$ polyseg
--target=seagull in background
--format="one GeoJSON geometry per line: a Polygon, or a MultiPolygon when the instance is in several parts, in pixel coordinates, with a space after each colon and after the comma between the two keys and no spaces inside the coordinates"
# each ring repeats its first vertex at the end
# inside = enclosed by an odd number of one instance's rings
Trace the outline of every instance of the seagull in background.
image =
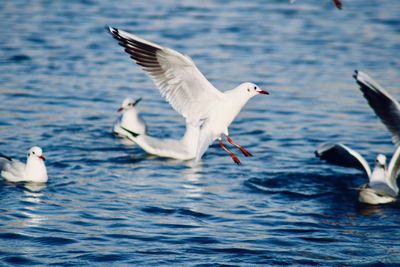
{"type": "Polygon", "coordinates": [[[388,166],[386,164],[386,156],[382,154],[378,154],[375,161],[375,165],[372,172],[366,160],[356,151],[342,144],[336,144],[328,143],[321,146],[315,151],[315,155],[322,160],[334,165],[350,168],[354,168],[363,171],[368,176],[369,182],[361,186],[359,192],[359,202],[375,205],[388,203],[396,201],[396,199],[399,189],[397,185],[397,177],[399,173],[400,161],[400,147],[397,148],[388,166]]]}
{"type": "Polygon", "coordinates": [[[117,111],[121,113],[120,117],[114,125],[113,129],[113,133],[123,138],[126,132],[122,127],[130,131],[134,132],[138,134],[144,134],[146,131],[146,126],[143,120],[140,118],[136,109],[136,105],[143,99],[141,97],[136,100],[132,98],[128,97],[129,98],[124,99],[121,106],[117,111]]]}
{"type": "Polygon", "coordinates": [[[356,70],[353,76],[360,88],[364,96],[375,113],[392,134],[392,138],[397,148],[387,168],[386,163],[386,157],[382,154],[377,155],[374,168],[372,172],[366,160],[357,152],[342,144],[325,144],[315,151],[316,156],[323,160],[325,160],[329,163],[345,167],[355,168],[365,172],[369,178],[369,182],[360,188],[359,198],[360,202],[371,204],[380,204],[394,202],[398,193],[397,177],[398,175],[400,162],[399,158],[400,150],[400,104],[387,91],[364,72],[356,70]]]}
{"type": "Polygon", "coordinates": [[[186,125],[186,131],[184,135],[181,139],[159,138],[149,136],[146,132],[147,127],[144,121],[140,117],[135,107],[136,107],[137,103],[141,101],[141,98],[135,100],[131,98],[126,98],[118,110],[122,115],[118,122],[114,126],[113,132],[122,138],[130,142],[138,144],[143,150],[152,155],[163,157],[172,158],[180,160],[190,160],[196,157],[197,146],[200,129],[189,124],[186,125]]]}
{"type": "Polygon", "coordinates": [[[268,92],[259,88],[258,86],[252,83],[246,82],[231,90],[224,92],[217,90],[204,76],[198,69],[191,58],[172,49],[150,42],[139,37],[121,30],[109,26],[108,30],[136,63],[141,66],[146,73],[153,81],[160,91],[161,95],[168,101],[173,108],[185,118],[187,123],[195,127],[201,127],[198,142],[196,156],[196,161],[200,160],[212,142],[218,139],[220,147],[228,153],[236,164],[240,164],[238,157],[226,147],[222,141],[222,136],[225,136],[228,142],[236,147],[246,156],[253,156],[245,148],[234,142],[229,135],[228,128],[240,111],[251,97],[261,94],[268,94],[268,92]]]}
{"type": "Polygon", "coordinates": [[[35,146],[29,149],[26,164],[7,156],[0,154],[0,172],[2,177],[6,180],[10,182],[25,182],[46,183],[48,179],[47,170],[45,164],[45,158],[42,151],[40,147],[35,146]]]}

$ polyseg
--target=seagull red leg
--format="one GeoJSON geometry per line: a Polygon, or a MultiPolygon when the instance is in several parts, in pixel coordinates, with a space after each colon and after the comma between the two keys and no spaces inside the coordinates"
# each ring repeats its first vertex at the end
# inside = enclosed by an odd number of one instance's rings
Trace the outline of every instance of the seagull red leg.
{"type": "Polygon", "coordinates": [[[237,156],[232,152],[228,149],[227,149],[223,143],[221,138],[217,139],[219,140],[219,143],[220,147],[228,153],[236,164],[240,164],[241,163],[237,156]]]}
{"type": "Polygon", "coordinates": [[[226,137],[229,143],[235,146],[240,149],[240,150],[244,155],[244,156],[248,157],[252,157],[253,155],[248,151],[244,148],[238,144],[234,142],[230,136],[226,135],[226,137]]]}

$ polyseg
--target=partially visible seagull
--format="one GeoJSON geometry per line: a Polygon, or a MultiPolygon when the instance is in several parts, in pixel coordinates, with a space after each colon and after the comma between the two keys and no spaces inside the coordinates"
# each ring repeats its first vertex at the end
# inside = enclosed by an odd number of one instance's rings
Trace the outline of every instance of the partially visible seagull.
{"type": "Polygon", "coordinates": [[[196,156],[198,140],[200,132],[200,128],[193,126],[189,124],[186,124],[186,131],[184,135],[181,139],[157,138],[150,136],[146,134],[138,134],[122,127],[125,132],[124,136],[128,138],[132,141],[139,145],[143,150],[152,155],[155,155],[161,157],[171,158],[181,160],[190,160],[195,158],[196,156]]]}
{"type": "Polygon", "coordinates": [[[233,141],[229,135],[228,128],[248,100],[254,96],[260,94],[268,94],[268,92],[259,88],[258,86],[252,83],[244,83],[233,89],[225,92],[221,92],[214,87],[203,75],[198,69],[191,58],[172,49],[158,45],[126,32],[118,29],[109,27],[108,29],[112,35],[119,43],[136,63],[142,67],[142,68],[153,81],[160,91],[162,96],[170,103],[172,107],[186,119],[186,123],[188,123],[195,127],[201,126],[196,155],[196,161],[200,160],[210,145],[214,140],[218,139],[221,148],[225,150],[231,157],[235,163],[239,164],[240,161],[236,155],[225,147],[222,141],[222,135],[225,135],[227,141],[238,148],[246,156],[253,156],[247,150],[233,141]]]}
{"type": "Polygon", "coordinates": [[[396,145],[396,146],[400,145],[400,103],[392,96],[381,86],[371,78],[365,73],[361,71],[356,70],[353,76],[360,87],[361,92],[362,91],[370,106],[383,123],[388,129],[391,132],[393,141],[396,145]]]}
{"type": "Polygon", "coordinates": [[[42,151],[40,147],[35,146],[30,148],[28,152],[28,156],[26,164],[19,161],[11,158],[0,153],[0,172],[2,177],[6,180],[12,182],[30,182],[43,183],[47,182],[48,178],[47,171],[45,164],[45,158],[42,151]]]}
{"type": "MultiPolygon", "coordinates": [[[[334,4],[338,9],[342,9],[342,5],[343,7],[341,0],[332,0],[334,4]]],[[[295,2],[297,0],[289,0],[289,1],[291,4],[295,2]]]]}
{"type": "Polygon", "coordinates": [[[322,160],[332,164],[344,167],[353,168],[363,171],[368,176],[369,182],[361,186],[359,193],[359,201],[365,203],[374,205],[395,202],[399,189],[397,183],[397,178],[400,168],[400,147],[397,148],[387,168],[386,163],[386,157],[382,154],[377,155],[374,168],[372,172],[366,160],[357,152],[342,144],[335,144],[329,143],[321,145],[315,152],[316,156],[322,160]]]}
{"type": "Polygon", "coordinates": [[[113,133],[121,137],[123,137],[126,132],[120,127],[122,127],[136,133],[140,134],[144,134],[146,131],[146,126],[143,120],[140,118],[136,109],[136,105],[143,99],[141,97],[136,100],[132,98],[128,97],[128,98],[124,99],[121,106],[118,110],[118,112],[121,112],[121,115],[117,122],[114,125],[113,129],[113,133]]]}

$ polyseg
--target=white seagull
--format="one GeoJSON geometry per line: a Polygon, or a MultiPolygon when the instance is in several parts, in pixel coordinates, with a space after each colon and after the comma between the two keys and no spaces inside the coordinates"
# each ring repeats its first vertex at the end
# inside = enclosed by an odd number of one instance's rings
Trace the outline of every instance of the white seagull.
{"type": "Polygon", "coordinates": [[[388,129],[391,132],[393,141],[396,145],[396,146],[400,145],[400,103],[392,96],[381,86],[366,74],[364,72],[356,70],[353,76],[356,80],[356,81],[368,102],[370,106],[383,123],[388,129]]]}
{"type": "Polygon", "coordinates": [[[47,182],[48,178],[45,163],[45,158],[43,155],[42,148],[35,146],[30,148],[28,152],[28,156],[26,164],[19,161],[11,158],[7,156],[0,154],[0,168],[1,176],[6,180],[12,182],[30,182],[43,183],[47,182]]]}
{"type": "Polygon", "coordinates": [[[200,128],[193,126],[189,124],[186,124],[186,131],[184,135],[181,139],[159,138],[152,137],[146,134],[138,134],[127,129],[123,127],[122,128],[125,132],[124,136],[128,138],[132,141],[139,145],[143,150],[152,155],[153,155],[181,160],[190,160],[195,158],[196,156],[198,140],[200,132],[200,128]]]}
{"type": "Polygon", "coordinates": [[[240,149],[245,156],[253,156],[248,151],[233,141],[229,135],[228,130],[229,126],[249,99],[258,94],[268,94],[268,92],[260,89],[258,86],[252,83],[244,83],[233,89],[225,92],[221,92],[214,87],[203,75],[198,69],[191,58],[172,49],[158,45],[126,32],[118,29],[109,27],[109,31],[130,56],[149,76],[159,89],[162,96],[170,103],[172,107],[186,119],[186,122],[195,127],[201,126],[196,155],[196,160],[200,160],[203,155],[213,141],[218,139],[220,145],[232,158],[235,163],[239,164],[240,162],[237,156],[225,147],[222,141],[222,135],[226,136],[228,142],[240,149]]]}
{"type": "Polygon", "coordinates": [[[146,131],[146,126],[143,120],[140,118],[136,109],[136,105],[143,99],[141,98],[135,100],[129,97],[124,99],[121,106],[118,110],[118,112],[121,112],[121,116],[114,125],[113,129],[113,133],[119,136],[123,137],[126,132],[120,127],[122,127],[138,134],[144,134],[146,131]]]}
{"type": "Polygon", "coordinates": [[[368,176],[369,182],[360,188],[359,197],[359,201],[365,203],[374,205],[388,203],[396,201],[396,197],[398,193],[399,189],[397,185],[397,178],[400,168],[400,147],[397,148],[387,168],[386,163],[386,157],[382,154],[377,155],[374,168],[372,172],[366,160],[356,151],[342,144],[335,144],[329,143],[321,145],[315,152],[316,156],[332,164],[344,167],[353,168],[363,171],[368,176]]]}

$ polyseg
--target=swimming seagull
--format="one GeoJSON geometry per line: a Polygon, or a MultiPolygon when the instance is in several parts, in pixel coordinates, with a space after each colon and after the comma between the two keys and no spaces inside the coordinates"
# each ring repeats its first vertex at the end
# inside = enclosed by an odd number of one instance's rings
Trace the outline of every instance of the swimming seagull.
{"type": "Polygon", "coordinates": [[[245,148],[234,142],[229,135],[228,128],[229,126],[249,99],[258,94],[268,94],[268,92],[259,88],[258,86],[252,83],[244,83],[233,89],[225,92],[221,92],[214,87],[203,75],[198,69],[191,58],[172,49],[158,45],[126,32],[115,28],[109,27],[108,29],[112,35],[119,43],[136,63],[142,67],[142,68],[153,81],[159,89],[163,97],[170,103],[172,107],[186,119],[186,122],[195,127],[201,126],[196,155],[196,160],[200,160],[203,155],[213,141],[218,139],[220,147],[228,153],[236,164],[241,163],[236,155],[225,147],[222,141],[222,135],[224,135],[229,143],[237,147],[246,156],[253,156],[245,148]]]}
{"type": "Polygon", "coordinates": [[[359,201],[365,203],[374,205],[388,203],[396,201],[396,197],[398,193],[399,189],[397,185],[397,178],[400,168],[400,147],[397,148],[387,168],[386,163],[386,157],[382,154],[377,155],[374,168],[372,172],[366,160],[356,151],[342,144],[336,144],[328,143],[321,146],[315,151],[315,155],[321,159],[326,161],[332,164],[344,167],[353,168],[360,170],[366,173],[369,179],[368,183],[361,186],[359,193],[359,201]]]}
{"type": "Polygon", "coordinates": [[[200,128],[193,126],[189,124],[186,124],[186,131],[184,135],[181,139],[157,138],[150,136],[146,134],[139,134],[131,131],[123,127],[121,127],[125,132],[124,136],[128,138],[132,141],[139,145],[142,149],[148,153],[153,155],[181,160],[190,160],[196,158],[197,146],[198,140],[200,132],[200,128]]]}
{"type": "Polygon", "coordinates": [[[124,99],[121,106],[118,110],[118,112],[121,112],[121,115],[117,122],[114,125],[113,129],[113,133],[119,136],[123,137],[126,133],[121,127],[122,127],[136,133],[140,134],[144,134],[146,131],[146,126],[143,120],[140,118],[136,109],[136,105],[143,99],[141,97],[136,100],[132,98],[128,97],[128,98],[124,99]]]}
{"type": "MultiPolygon", "coordinates": [[[[332,0],[334,4],[338,9],[342,9],[342,4],[341,0],[332,0]]],[[[291,4],[295,2],[297,0],[289,0],[289,1],[291,4]]]]}
{"type": "Polygon", "coordinates": [[[356,80],[356,81],[368,102],[370,106],[374,111],[375,113],[392,134],[392,138],[397,147],[400,143],[400,103],[393,97],[381,86],[366,74],[364,72],[355,70],[355,74],[353,76],[356,80]]]}
{"type": "Polygon", "coordinates": [[[184,135],[181,139],[158,138],[147,135],[146,130],[147,127],[144,121],[140,119],[139,115],[135,108],[136,104],[142,99],[140,98],[135,101],[131,98],[126,98],[122,104],[118,111],[123,111],[121,119],[114,127],[114,132],[119,136],[139,145],[144,150],[148,153],[154,155],[182,160],[188,160],[193,159],[196,155],[197,145],[200,129],[189,124],[186,125],[186,131],[184,135]]]}
{"type": "Polygon", "coordinates": [[[48,178],[45,163],[45,158],[43,155],[42,148],[35,146],[30,148],[28,152],[28,156],[26,164],[19,161],[11,158],[0,153],[0,172],[2,177],[6,180],[12,182],[20,182],[24,181],[29,182],[43,183],[47,182],[48,178]]]}

